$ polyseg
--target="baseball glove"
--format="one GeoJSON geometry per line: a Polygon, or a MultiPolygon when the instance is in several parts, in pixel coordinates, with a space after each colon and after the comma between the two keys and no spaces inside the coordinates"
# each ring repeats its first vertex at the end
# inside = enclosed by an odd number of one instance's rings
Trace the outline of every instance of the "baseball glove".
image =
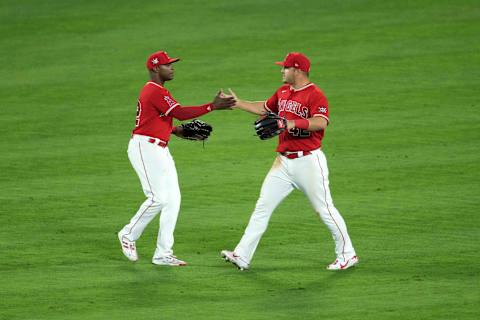
{"type": "Polygon", "coordinates": [[[183,130],[183,138],[190,140],[205,141],[209,136],[213,129],[211,125],[201,120],[196,119],[190,122],[179,125],[183,130]]]}
{"type": "Polygon", "coordinates": [[[269,139],[273,137],[278,135],[286,130],[287,126],[287,120],[272,112],[269,112],[264,115],[255,121],[254,125],[255,125],[256,134],[258,135],[261,140],[269,139]]]}

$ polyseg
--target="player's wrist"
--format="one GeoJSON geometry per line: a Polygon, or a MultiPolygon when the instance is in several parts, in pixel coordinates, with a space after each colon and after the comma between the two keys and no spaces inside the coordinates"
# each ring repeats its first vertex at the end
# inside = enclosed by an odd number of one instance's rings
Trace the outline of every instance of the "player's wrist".
{"type": "Polygon", "coordinates": [[[298,119],[294,120],[294,127],[297,128],[301,129],[308,130],[310,123],[308,119],[298,119]]]}
{"type": "Polygon", "coordinates": [[[171,133],[178,137],[182,137],[183,135],[184,130],[183,129],[182,125],[177,126],[173,127],[171,133]]]}

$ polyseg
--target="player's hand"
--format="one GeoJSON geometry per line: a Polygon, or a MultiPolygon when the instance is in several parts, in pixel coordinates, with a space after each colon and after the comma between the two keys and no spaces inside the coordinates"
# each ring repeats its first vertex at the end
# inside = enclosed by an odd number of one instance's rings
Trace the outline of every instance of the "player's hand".
{"type": "Polygon", "coordinates": [[[230,87],[228,90],[230,94],[230,96],[231,96],[237,101],[239,100],[238,97],[234,91],[233,93],[233,91],[230,87]]]}
{"type": "Polygon", "coordinates": [[[230,96],[231,96],[235,99],[236,103],[233,107],[234,108],[239,106],[237,104],[240,100],[234,91],[230,88],[228,89],[230,96]]]}
{"type": "Polygon", "coordinates": [[[235,105],[236,101],[234,97],[232,96],[227,95],[222,91],[224,90],[220,90],[215,97],[213,102],[212,103],[214,107],[214,109],[218,110],[225,109],[229,109],[235,105]]]}

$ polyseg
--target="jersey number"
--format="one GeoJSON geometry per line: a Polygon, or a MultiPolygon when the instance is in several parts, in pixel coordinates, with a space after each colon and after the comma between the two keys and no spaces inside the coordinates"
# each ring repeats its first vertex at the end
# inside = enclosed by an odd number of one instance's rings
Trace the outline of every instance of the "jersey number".
{"type": "Polygon", "coordinates": [[[138,127],[140,123],[140,118],[142,109],[141,107],[141,103],[139,99],[137,103],[136,119],[135,123],[135,127],[138,127]]]}
{"type": "Polygon", "coordinates": [[[295,137],[309,137],[311,136],[311,132],[303,129],[297,128],[292,128],[288,130],[289,134],[295,137]]]}

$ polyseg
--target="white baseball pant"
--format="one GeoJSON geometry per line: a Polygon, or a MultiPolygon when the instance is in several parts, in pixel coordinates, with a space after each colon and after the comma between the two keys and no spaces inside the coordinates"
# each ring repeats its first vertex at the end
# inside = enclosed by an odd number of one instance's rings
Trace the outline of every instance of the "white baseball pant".
{"type": "Polygon", "coordinates": [[[170,255],[173,253],[174,236],[173,235],[180,208],[181,196],[178,181],[177,173],[174,161],[169,151],[168,147],[162,147],[157,144],[160,140],[156,138],[154,143],[148,142],[153,138],[134,134],[128,145],[128,157],[140,180],[143,191],[147,198],[140,207],[136,214],[132,217],[129,223],[122,229],[121,234],[129,240],[136,241],[141,235],[146,227],[156,215],[160,213],[160,222],[156,249],[153,257],[160,257],[170,255]]]}
{"type": "Polygon", "coordinates": [[[271,216],[274,210],[295,188],[301,190],[309,199],[314,209],[329,229],[335,242],[335,250],[337,258],[343,261],[356,255],[346,228],[344,220],[333,204],[329,188],[328,171],[326,158],[322,150],[316,149],[311,154],[299,158],[293,159],[278,155],[271,169],[264,180],[256,206],[243,236],[234,251],[238,255],[249,264],[252,259],[255,251],[263,234],[266,230],[271,216]]]}

